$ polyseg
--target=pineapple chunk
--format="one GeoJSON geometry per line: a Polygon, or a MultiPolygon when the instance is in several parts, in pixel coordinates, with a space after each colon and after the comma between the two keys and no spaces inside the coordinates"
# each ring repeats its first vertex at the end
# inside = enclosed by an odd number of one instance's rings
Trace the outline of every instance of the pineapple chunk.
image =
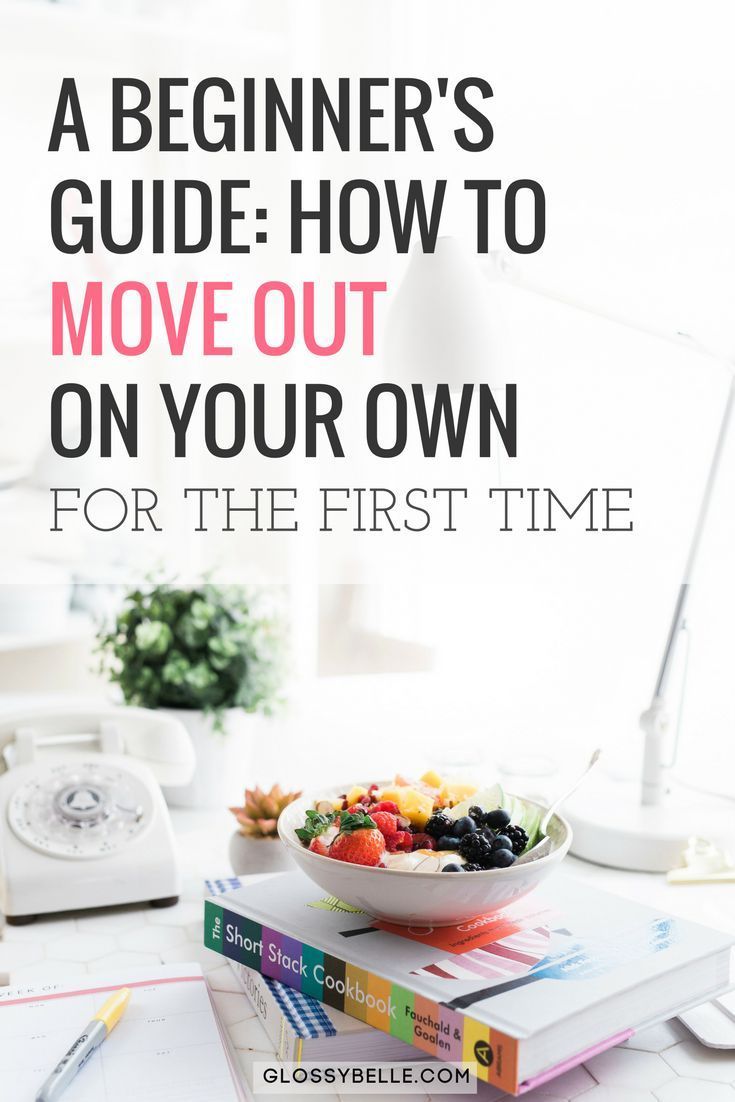
{"type": "Polygon", "coordinates": [[[446,781],[441,785],[440,792],[440,796],[444,803],[451,806],[474,795],[478,790],[478,786],[471,784],[458,781],[446,781]]]}
{"type": "Polygon", "coordinates": [[[425,784],[432,788],[439,789],[442,787],[443,781],[440,775],[435,770],[429,770],[419,779],[425,784]]]}
{"type": "Polygon", "coordinates": [[[347,793],[346,797],[348,806],[351,806],[359,801],[360,798],[368,792],[367,788],[360,786],[355,786],[347,793]]]}
{"type": "Polygon", "coordinates": [[[396,784],[391,784],[382,789],[379,794],[380,800],[392,801],[393,802],[400,806],[400,795],[403,787],[396,784]]]}
{"type": "Polygon", "coordinates": [[[384,788],[381,794],[381,799],[395,802],[399,808],[400,813],[410,820],[411,824],[422,829],[433,812],[433,800],[431,796],[408,785],[394,785],[384,788]]]}
{"type": "Polygon", "coordinates": [[[410,801],[408,801],[404,813],[411,821],[413,825],[422,829],[425,825],[427,821],[433,813],[434,805],[434,800],[432,795],[412,790],[413,794],[410,801]]]}

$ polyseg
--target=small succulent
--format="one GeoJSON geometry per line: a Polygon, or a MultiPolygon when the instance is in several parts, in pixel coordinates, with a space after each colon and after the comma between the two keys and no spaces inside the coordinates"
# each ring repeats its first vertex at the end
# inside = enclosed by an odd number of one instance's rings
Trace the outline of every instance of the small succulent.
{"type": "Polygon", "coordinates": [[[275,837],[277,830],[277,822],[281,813],[286,807],[300,796],[301,792],[284,793],[277,783],[267,793],[257,786],[253,789],[245,789],[245,799],[243,807],[231,807],[230,810],[238,821],[240,834],[250,837],[275,837]]]}

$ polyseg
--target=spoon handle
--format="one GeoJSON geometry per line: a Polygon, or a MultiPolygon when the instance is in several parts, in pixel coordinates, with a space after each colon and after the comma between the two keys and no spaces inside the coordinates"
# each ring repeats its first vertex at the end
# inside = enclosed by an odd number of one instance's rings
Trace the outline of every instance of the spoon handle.
{"type": "Polygon", "coordinates": [[[548,809],[542,820],[540,828],[542,834],[546,834],[550,820],[559,808],[576,790],[587,775],[597,762],[601,754],[601,749],[597,748],[593,753],[585,769],[569,788],[559,797],[554,802],[548,809]]]}

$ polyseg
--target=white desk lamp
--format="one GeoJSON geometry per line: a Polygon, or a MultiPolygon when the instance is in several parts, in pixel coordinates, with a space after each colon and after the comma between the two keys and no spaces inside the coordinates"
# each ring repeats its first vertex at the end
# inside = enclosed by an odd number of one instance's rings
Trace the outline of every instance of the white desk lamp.
{"type": "Polygon", "coordinates": [[[509,260],[501,254],[491,254],[489,268],[484,274],[452,238],[440,238],[433,256],[414,253],[396,298],[387,329],[387,361],[397,375],[409,372],[429,383],[471,381],[478,377],[478,362],[485,367],[491,357],[486,298],[477,297],[483,276],[502,280],[531,293],[610,322],[693,349],[729,369],[730,383],[681,583],[652,699],[639,721],[644,735],[642,776],[638,782],[606,776],[601,768],[564,809],[575,831],[572,852],[583,859],[618,868],[645,871],[666,871],[678,865],[689,836],[696,832],[716,841],[735,837],[735,804],[711,795],[693,799],[691,791],[677,791],[670,778],[678,741],[678,721],[673,717],[667,693],[680,642],[686,630],[686,609],[691,583],[735,401],[735,378],[731,363],[682,332],[659,331],[635,321],[519,281],[509,260]],[[667,760],[667,743],[674,733],[674,744],[667,760]]]}

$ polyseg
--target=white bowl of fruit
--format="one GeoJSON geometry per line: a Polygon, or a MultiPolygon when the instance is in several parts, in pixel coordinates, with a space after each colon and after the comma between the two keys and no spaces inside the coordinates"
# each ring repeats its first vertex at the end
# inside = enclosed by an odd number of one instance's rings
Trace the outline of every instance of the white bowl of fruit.
{"type": "Polygon", "coordinates": [[[542,838],[539,828],[546,809],[536,802],[505,793],[500,785],[484,786],[445,779],[431,771],[414,782],[398,776],[395,781],[346,786],[302,798],[286,807],[277,824],[280,838],[300,868],[326,892],[378,918],[398,924],[450,925],[501,909],[533,890],[562,861],[571,844],[571,829],[562,815],[553,815],[542,838]]]}

